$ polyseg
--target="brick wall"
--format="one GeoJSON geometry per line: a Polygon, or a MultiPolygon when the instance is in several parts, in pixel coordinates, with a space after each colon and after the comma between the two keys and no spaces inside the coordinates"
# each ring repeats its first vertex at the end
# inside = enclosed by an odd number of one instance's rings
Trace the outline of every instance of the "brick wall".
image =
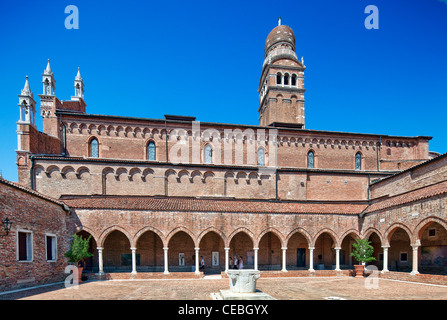
{"type": "MultiPolygon", "coordinates": [[[[67,224],[67,213],[60,204],[45,199],[40,196],[25,191],[0,178],[0,220],[8,217],[13,224],[9,235],[0,237],[0,291],[2,291],[41,284],[63,281],[66,276],[64,272],[67,262],[63,254],[67,251],[71,237],[72,232],[67,224]],[[18,248],[18,241],[19,231],[30,233],[32,241],[32,261],[19,261],[18,248]],[[46,242],[46,235],[56,235],[57,247],[57,258],[53,261],[47,261],[46,242]]],[[[0,232],[3,235],[3,225],[0,232]]]]}

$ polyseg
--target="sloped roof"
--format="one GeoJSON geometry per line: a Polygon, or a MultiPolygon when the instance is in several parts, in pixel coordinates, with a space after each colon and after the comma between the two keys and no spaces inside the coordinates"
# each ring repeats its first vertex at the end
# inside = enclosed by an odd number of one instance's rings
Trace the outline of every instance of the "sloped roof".
{"type": "Polygon", "coordinates": [[[367,203],[313,202],[298,202],[276,201],[254,200],[224,199],[212,199],[177,197],[122,196],[111,196],[69,197],[67,196],[61,199],[68,205],[73,208],[96,209],[144,210],[159,211],[179,211],[202,212],[243,213],[279,213],[284,214],[291,213],[340,214],[355,215],[359,214],[367,207],[367,203]]]}
{"type": "Polygon", "coordinates": [[[439,183],[428,186],[407,192],[403,194],[385,198],[381,198],[374,200],[368,208],[363,212],[364,214],[385,209],[425,199],[439,195],[443,194],[447,194],[447,180],[439,183]]]}

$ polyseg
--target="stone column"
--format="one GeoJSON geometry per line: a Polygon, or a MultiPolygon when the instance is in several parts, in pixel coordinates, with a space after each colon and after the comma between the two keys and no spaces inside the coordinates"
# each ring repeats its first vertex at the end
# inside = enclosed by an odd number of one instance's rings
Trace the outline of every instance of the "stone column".
{"type": "Polygon", "coordinates": [[[195,274],[199,274],[200,273],[199,268],[199,248],[195,248],[195,274]]]}
{"type": "Polygon", "coordinates": [[[338,247],[337,247],[333,249],[337,250],[336,251],[336,264],[335,271],[341,271],[340,266],[340,255],[339,257],[340,253],[340,249],[342,248],[338,247]]]}
{"type": "Polygon", "coordinates": [[[412,268],[413,266],[412,271],[410,274],[413,275],[419,274],[418,269],[418,249],[420,245],[418,244],[414,244],[416,245],[412,245],[413,251],[412,268]]]}
{"type": "Polygon", "coordinates": [[[389,246],[382,246],[383,250],[383,270],[380,272],[383,273],[389,272],[388,267],[388,250],[389,246]]]}
{"type": "Polygon", "coordinates": [[[314,256],[313,252],[315,248],[314,247],[310,247],[308,248],[309,250],[309,272],[315,272],[314,268],[313,267],[313,254],[314,256]]]}
{"type": "Polygon", "coordinates": [[[258,252],[259,248],[257,247],[255,247],[253,248],[254,252],[254,270],[258,270],[258,252]]]}
{"type": "Polygon", "coordinates": [[[130,273],[134,274],[137,274],[136,265],[136,248],[130,248],[132,253],[132,272],[130,273]]]}
{"type": "Polygon", "coordinates": [[[225,273],[227,273],[229,269],[229,252],[230,248],[224,248],[225,252],[225,273]]]}
{"type": "Polygon", "coordinates": [[[282,250],[282,270],[280,271],[284,272],[287,272],[286,265],[286,253],[287,247],[283,247],[281,248],[282,250]]]}
{"type": "Polygon", "coordinates": [[[99,272],[98,273],[99,275],[103,275],[104,274],[103,267],[103,249],[105,248],[101,247],[97,247],[98,253],[99,272]]]}
{"type": "Polygon", "coordinates": [[[165,247],[163,248],[164,252],[164,274],[169,274],[168,267],[168,247],[165,247]]]}

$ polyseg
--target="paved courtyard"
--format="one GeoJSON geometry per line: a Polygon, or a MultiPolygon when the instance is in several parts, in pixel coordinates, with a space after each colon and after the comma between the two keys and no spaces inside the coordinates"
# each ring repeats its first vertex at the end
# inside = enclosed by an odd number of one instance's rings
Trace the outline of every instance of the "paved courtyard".
{"type": "MultiPolygon", "coordinates": [[[[278,300],[323,300],[327,299],[366,300],[409,300],[413,299],[424,300],[447,300],[447,286],[434,285],[396,281],[385,279],[372,279],[376,283],[367,280],[350,277],[303,277],[269,278],[265,277],[258,280],[256,288],[278,300]]],[[[81,283],[77,289],[68,289],[62,284],[58,284],[0,295],[1,300],[29,299],[34,300],[152,300],[212,300],[212,294],[229,288],[228,279],[206,278],[201,279],[153,280],[127,280],[89,281],[81,283]]]]}

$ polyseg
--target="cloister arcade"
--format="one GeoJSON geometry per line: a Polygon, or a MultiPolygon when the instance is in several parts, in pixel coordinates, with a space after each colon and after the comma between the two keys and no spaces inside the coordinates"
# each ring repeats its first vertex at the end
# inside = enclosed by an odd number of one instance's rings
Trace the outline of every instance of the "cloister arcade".
{"type": "Polygon", "coordinates": [[[181,226],[165,234],[154,228],[147,226],[132,236],[124,228],[116,226],[103,231],[98,235],[90,230],[82,229],[77,232],[84,237],[92,236],[90,246],[93,257],[87,261],[86,269],[98,273],[109,272],[198,272],[199,257],[203,256],[207,269],[207,273],[219,273],[232,267],[231,258],[235,255],[244,259],[244,268],[252,268],[260,270],[280,270],[285,272],[289,270],[332,270],[353,269],[353,265],[357,263],[351,255],[352,245],[357,237],[368,238],[374,248],[375,261],[369,264],[376,265],[379,271],[393,271],[417,273],[447,274],[447,223],[439,218],[433,217],[422,220],[413,230],[402,223],[395,223],[383,230],[370,228],[360,234],[355,230],[349,230],[339,236],[330,229],[323,229],[312,235],[300,227],[286,235],[273,228],[268,228],[259,234],[255,234],[247,228],[238,228],[228,235],[213,227],[204,230],[197,235],[181,226]]]}

